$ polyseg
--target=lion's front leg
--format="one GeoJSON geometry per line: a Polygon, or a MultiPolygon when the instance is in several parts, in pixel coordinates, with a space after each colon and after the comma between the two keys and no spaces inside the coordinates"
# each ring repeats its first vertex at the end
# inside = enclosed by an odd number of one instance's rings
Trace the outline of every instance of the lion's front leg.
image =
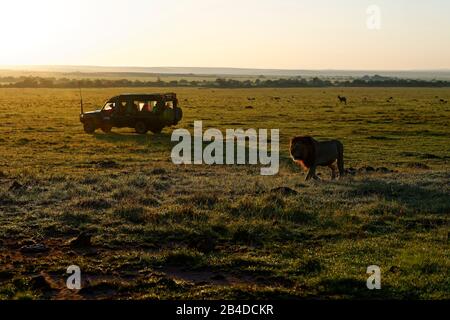
{"type": "Polygon", "coordinates": [[[305,179],[305,181],[306,181],[312,178],[316,180],[320,180],[318,176],[317,176],[315,172],[316,170],[316,166],[312,166],[309,170],[309,171],[305,179]]]}
{"type": "Polygon", "coordinates": [[[311,168],[308,172],[306,177],[305,180],[306,181],[310,180],[312,177],[311,173],[312,169],[311,168]]]}

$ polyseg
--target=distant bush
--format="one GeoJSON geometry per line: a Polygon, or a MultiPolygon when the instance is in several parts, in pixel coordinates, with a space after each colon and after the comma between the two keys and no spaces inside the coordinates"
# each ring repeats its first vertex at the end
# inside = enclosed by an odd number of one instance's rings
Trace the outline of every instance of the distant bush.
{"type": "Polygon", "coordinates": [[[199,81],[195,80],[189,81],[184,79],[167,81],[163,81],[159,78],[155,81],[130,80],[126,79],[75,79],[48,77],[37,77],[29,76],[13,77],[10,76],[6,77],[0,77],[0,87],[5,88],[103,88],[126,87],[204,87],[227,88],[284,88],[307,87],[416,87],[450,87],[450,82],[441,80],[431,80],[405,79],[375,76],[371,77],[367,76],[345,80],[336,80],[324,79],[316,77],[307,79],[300,77],[273,79],[239,80],[234,79],[218,78],[214,80],[207,80],[199,81]]]}

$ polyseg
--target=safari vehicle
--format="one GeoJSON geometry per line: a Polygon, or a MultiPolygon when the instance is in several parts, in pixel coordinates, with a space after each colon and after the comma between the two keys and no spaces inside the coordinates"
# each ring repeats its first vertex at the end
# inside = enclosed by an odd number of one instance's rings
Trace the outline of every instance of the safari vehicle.
{"type": "Polygon", "coordinates": [[[134,128],[137,133],[144,134],[149,130],[154,133],[160,133],[164,127],[175,125],[182,119],[182,109],[178,107],[178,101],[175,93],[165,93],[163,94],[124,94],[113,97],[105,102],[104,106],[99,110],[84,112],[83,107],[83,102],[81,97],[81,109],[80,120],[84,127],[84,131],[90,134],[95,132],[95,130],[100,128],[104,132],[109,133],[113,127],[122,128],[134,128]]]}

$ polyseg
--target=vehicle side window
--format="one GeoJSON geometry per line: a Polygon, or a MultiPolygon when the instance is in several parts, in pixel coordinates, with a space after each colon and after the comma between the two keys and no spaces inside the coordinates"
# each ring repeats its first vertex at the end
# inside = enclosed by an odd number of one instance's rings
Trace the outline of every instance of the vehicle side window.
{"type": "Polygon", "coordinates": [[[155,106],[154,108],[154,112],[158,113],[163,112],[165,105],[164,101],[160,100],[161,101],[157,101],[155,106]]]}
{"type": "Polygon", "coordinates": [[[136,113],[139,109],[137,102],[137,101],[130,100],[132,101],[128,101],[125,105],[125,112],[128,114],[132,114],[136,113]]]}
{"type": "Polygon", "coordinates": [[[141,101],[143,102],[139,102],[139,110],[143,112],[151,112],[153,111],[156,104],[156,101],[141,101]]]}
{"type": "Polygon", "coordinates": [[[115,108],[115,111],[119,113],[124,113],[126,110],[126,102],[124,101],[117,101],[116,104],[117,108],[115,108]]]}
{"type": "Polygon", "coordinates": [[[132,113],[140,111],[139,101],[133,101],[131,112],[134,112],[132,113]]]}
{"type": "Polygon", "coordinates": [[[138,111],[148,111],[148,102],[146,101],[137,101],[134,103],[136,103],[138,107],[138,111]]]}

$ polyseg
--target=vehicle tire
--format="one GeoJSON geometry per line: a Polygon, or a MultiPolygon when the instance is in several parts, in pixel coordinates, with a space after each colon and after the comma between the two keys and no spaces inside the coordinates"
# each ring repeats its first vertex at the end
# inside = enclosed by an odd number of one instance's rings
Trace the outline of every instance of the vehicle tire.
{"type": "Polygon", "coordinates": [[[146,134],[148,130],[147,125],[142,121],[138,121],[135,125],[135,131],[139,134],[146,134]]]}
{"type": "Polygon", "coordinates": [[[101,130],[105,133],[110,133],[112,128],[112,126],[108,124],[105,124],[101,126],[101,130]]]}
{"type": "Polygon", "coordinates": [[[163,128],[165,127],[161,126],[153,126],[155,127],[151,127],[150,130],[152,133],[157,134],[161,133],[163,128]]]}
{"type": "Polygon", "coordinates": [[[84,131],[89,134],[91,134],[95,132],[96,128],[97,127],[93,124],[95,123],[90,122],[86,122],[85,124],[84,122],[83,128],[84,126],[84,131]]]}

